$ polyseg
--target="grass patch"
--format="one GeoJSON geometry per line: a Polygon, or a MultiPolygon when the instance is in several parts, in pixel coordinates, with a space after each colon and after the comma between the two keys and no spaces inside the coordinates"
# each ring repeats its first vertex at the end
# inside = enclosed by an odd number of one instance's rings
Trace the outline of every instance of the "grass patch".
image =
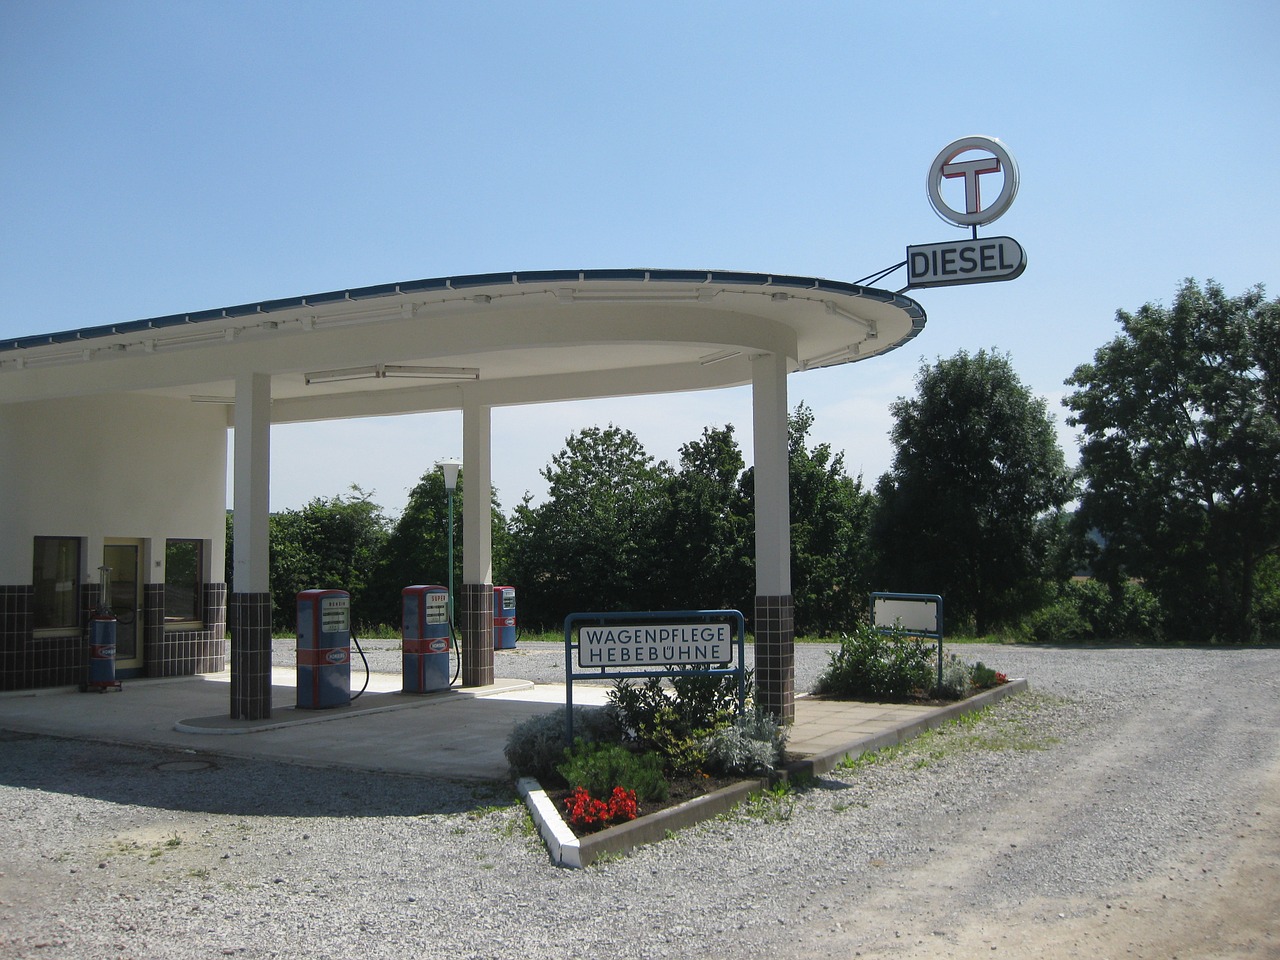
{"type": "Polygon", "coordinates": [[[733,821],[754,820],[766,823],[776,823],[788,821],[793,814],[797,798],[797,789],[788,781],[780,781],[772,786],[752,793],[743,801],[717,819],[733,821]]]}
{"type": "Polygon", "coordinates": [[[1064,698],[1046,694],[1026,692],[1011,700],[960,716],[911,740],[856,757],[846,757],[837,767],[841,770],[854,771],[900,759],[915,768],[923,768],[952,757],[988,752],[1013,752],[1045,750],[1058,743],[1058,738],[1032,727],[1028,715],[1056,708],[1067,702],[1064,698]]]}

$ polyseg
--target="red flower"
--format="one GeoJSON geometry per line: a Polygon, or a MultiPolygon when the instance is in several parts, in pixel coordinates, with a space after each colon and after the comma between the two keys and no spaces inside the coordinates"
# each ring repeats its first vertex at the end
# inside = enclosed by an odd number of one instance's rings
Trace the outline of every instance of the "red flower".
{"type": "Polygon", "coordinates": [[[617,821],[627,821],[635,819],[638,814],[638,806],[635,791],[627,790],[620,786],[615,787],[609,800],[605,801],[592,797],[584,787],[578,786],[564,802],[570,823],[577,827],[589,827],[617,821]]]}

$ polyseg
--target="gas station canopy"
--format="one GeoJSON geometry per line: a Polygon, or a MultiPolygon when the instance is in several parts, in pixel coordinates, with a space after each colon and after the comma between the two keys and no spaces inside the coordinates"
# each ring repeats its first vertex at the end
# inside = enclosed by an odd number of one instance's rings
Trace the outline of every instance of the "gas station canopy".
{"type": "Polygon", "coordinates": [[[890,291],[809,277],[697,270],[620,269],[616,270],[550,270],[426,279],[267,301],[0,341],[0,402],[127,392],[233,405],[237,377],[247,373],[270,375],[271,421],[280,423],[459,409],[464,387],[468,402],[489,406],[717,388],[752,383],[752,359],[765,353],[785,357],[790,372],[850,363],[894,349],[920,333],[926,316],[917,302],[890,291]]]}

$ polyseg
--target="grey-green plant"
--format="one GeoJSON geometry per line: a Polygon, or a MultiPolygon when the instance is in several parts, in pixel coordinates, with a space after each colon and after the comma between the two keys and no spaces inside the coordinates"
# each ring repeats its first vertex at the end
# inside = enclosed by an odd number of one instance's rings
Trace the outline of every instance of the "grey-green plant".
{"type": "Polygon", "coordinates": [[[754,774],[771,772],[782,759],[788,734],[787,728],[779,723],[776,717],[757,705],[734,720],[732,724],[720,728],[703,740],[709,769],[728,774],[754,774]]]}
{"type": "MultiPolygon", "coordinates": [[[[561,707],[549,713],[530,718],[517,724],[508,736],[504,751],[513,777],[535,777],[545,786],[558,785],[562,783],[557,767],[563,762],[565,753],[566,707],[561,707]]],[[[588,743],[601,742],[620,743],[624,735],[613,707],[590,707],[574,706],[574,737],[588,743]]]]}
{"type": "Polygon", "coordinates": [[[948,654],[943,660],[941,676],[941,682],[936,685],[934,693],[936,697],[943,699],[961,699],[969,694],[973,682],[972,671],[968,664],[954,654],[948,654]]]}

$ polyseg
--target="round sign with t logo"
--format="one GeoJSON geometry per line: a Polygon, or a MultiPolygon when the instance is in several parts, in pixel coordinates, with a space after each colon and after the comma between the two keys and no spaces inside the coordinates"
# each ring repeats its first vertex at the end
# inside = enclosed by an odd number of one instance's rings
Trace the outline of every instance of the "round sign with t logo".
{"type": "Polygon", "coordinates": [[[932,206],[941,218],[955,225],[965,227],[990,223],[1004,214],[1016,196],[1019,181],[1017,163],[999,139],[980,136],[970,136],[953,141],[938,154],[930,168],[927,183],[928,195],[932,206]],[[953,209],[942,197],[942,184],[945,179],[961,180],[964,188],[964,211],[953,209]],[[993,202],[983,205],[984,177],[988,195],[994,191],[998,174],[1003,174],[1003,182],[993,202]]]}

